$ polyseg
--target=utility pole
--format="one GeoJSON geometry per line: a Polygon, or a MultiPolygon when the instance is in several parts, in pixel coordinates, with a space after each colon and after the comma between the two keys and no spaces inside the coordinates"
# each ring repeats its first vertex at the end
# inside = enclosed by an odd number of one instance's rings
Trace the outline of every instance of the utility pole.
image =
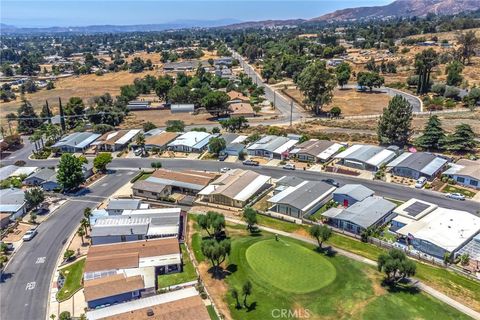
{"type": "Polygon", "coordinates": [[[293,99],[291,102],[291,108],[290,112],[291,110],[290,119],[290,127],[292,127],[293,115],[293,99]]]}
{"type": "Polygon", "coordinates": [[[276,105],[276,92],[277,91],[273,90],[273,101],[274,99],[273,103],[275,107],[276,105]]]}

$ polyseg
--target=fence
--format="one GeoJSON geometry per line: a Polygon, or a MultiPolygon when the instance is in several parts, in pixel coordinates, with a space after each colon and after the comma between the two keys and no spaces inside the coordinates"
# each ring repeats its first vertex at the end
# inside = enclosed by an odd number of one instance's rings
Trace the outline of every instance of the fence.
{"type": "MultiPolygon", "coordinates": [[[[418,116],[429,115],[438,114],[459,113],[464,113],[471,112],[471,111],[467,109],[465,110],[446,110],[430,111],[412,112],[413,116],[418,116]]],[[[381,114],[372,114],[370,115],[349,116],[342,117],[344,118],[342,119],[347,119],[351,120],[358,119],[373,119],[377,118],[381,116],[381,114]]]]}

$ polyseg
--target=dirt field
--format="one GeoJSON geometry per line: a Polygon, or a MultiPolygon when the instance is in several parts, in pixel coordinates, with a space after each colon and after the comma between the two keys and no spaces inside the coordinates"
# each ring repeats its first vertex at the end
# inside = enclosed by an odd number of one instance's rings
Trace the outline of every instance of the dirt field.
{"type": "Polygon", "coordinates": [[[181,113],[173,114],[168,110],[150,110],[148,111],[135,111],[130,113],[120,127],[123,128],[138,128],[142,127],[143,123],[149,121],[153,123],[158,126],[164,126],[168,120],[180,120],[184,121],[186,125],[197,125],[214,124],[217,122],[210,121],[207,119],[211,118],[211,114],[206,114],[192,115],[188,113],[181,113]]]}
{"type": "MultiPolygon", "coordinates": [[[[55,89],[49,90],[41,90],[32,94],[26,94],[26,97],[32,104],[38,113],[47,99],[54,113],[57,113],[58,103],[58,97],[62,97],[62,103],[65,104],[70,97],[77,96],[81,97],[87,105],[90,98],[109,92],[114,97],[120,93],[120,87],[125,85],[132,84],[135,78],[141,78],[148,74],[158,76],[162,74],[161,69],[150,71],[139,73],[130,73],[127,71],[123,71],[115,73],[107,73],[101,77],[94,74],[76,76],[59,80],[55,84],[55,89]]],[[[11,112],[16,112],[21,103],[19,96],[16,101],[0,104],[0,115],[2,118],[7,114],[11,112]]]]}
{"type": "MultiPolygon", "coordinates": [[[[343,115],[347,116],[350,115],[363,115],[376,114],[382,112],[383,108],[387,106],[390,98],[387,94],[379,93],[358,92],[353,89],[337,89],[334,90],[332,102],[330,105],[324,107],[323,111],[327,111],[334,106],[340,107],[343,115]]],[[[299,103],[303,100],[303,96],[298,89],[290,88],[283,91],[299,103]]]]}

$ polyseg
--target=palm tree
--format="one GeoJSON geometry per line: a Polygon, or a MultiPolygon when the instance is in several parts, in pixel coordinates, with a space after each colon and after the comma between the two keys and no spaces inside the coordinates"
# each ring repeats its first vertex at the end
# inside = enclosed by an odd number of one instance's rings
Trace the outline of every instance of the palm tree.
{"type": "Polygon", "coordinates": [[[239,299],[239,293],[237,289],[233,288],[231,291],[232,298],[233,297],[236,301],[236,308],[238,309],[242,308],[241,307],[239,299]]]}
{"type": "Polygon", "coordinates": [[[82,246],[85,242],[84,241],[84,237],[86,234],[84,228],[81,227],[83,226],[80,226],[77,231],[77,235],[81,237],[82,242],[82,246]]]}
{"type": "Polygon", "coordinates": [[[92,212],[91,208],[88,207],[84,209],[84,218],[89,219],[90,219],[91,215],[92,217],[92,212]]]}
{"type": "Polygon", "coordinates": [[[250,281],[248,279],[243,286],[242,290],[243,296],[244,294],[244,299],[243,303],[246,308],[247,306],[247,298],[252,292],[252,285],[250,281]]]}
{"type": "Polygon", "coordinates": [[[89,234],[88,233],[88,231],[87,231],[90,226],[90,224],[89,219],[85,218],[83,218],[80,223],[80,225],[85,231],[85,235],[89,234]]]}

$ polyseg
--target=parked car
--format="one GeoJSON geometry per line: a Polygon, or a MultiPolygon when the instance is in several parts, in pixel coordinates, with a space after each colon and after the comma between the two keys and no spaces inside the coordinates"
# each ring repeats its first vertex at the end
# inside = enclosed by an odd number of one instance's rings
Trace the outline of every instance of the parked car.
{"type": "Polygon", "coordinates": [[[341,185],[333,179],[331,178],[327,178],[329,179],[322,179],[322,182],[324,182],[333,186],[338,187],[341,185]]]}
{"type": "Polygon", "coordinates": [[[36,228],[31,228],[33,229],[28,230],[24,235],[22,239],[24,240],[22,241],[29,241],[33,239],[38,232],[37,232],[36,228]]]}
{"type": "Polygon", "coordinates": [[[143,153],[143,149],[139,148],[135,150],[134,153],[135,156],[141,156],[143,153]]]}
{"type": "Polygon", "coordinates": [[[230,168],[224,167],[225,168],[221,168],[220,171],[221,173],[225,173],[230,170],[230,168]]]}
{"type": "Polygon", "coordinates": [[[242,162],[244,164],[242,165],[255,166],[259,166],[259,162],[254,160],[246,160],[242,162]]]}
{"type": "Polygon", "coordinates": [[[228,156],[228,154],[222,154],[218,156],[218,160],[220,161],[224,161],[228,156]]]}
{"type": "Polygon", "coordinates": [[[463,194],[457,193],[447,193],[446,196],[451,199],[460,200],[465,200],[465,196],[463,194]]]}
{"type": "Polygon", "coordinates": [[[283,168],[284,169],[291,170],[295,170],[295,165],[290,163],[288,163],[284,165],[283,168]]]}
{"type": "Polygon", "coordinates": [[[421,177],[416,181],[415,186],[415,188],[421,188],[426,184],[427,180],[425,177],[421,177]]]}

